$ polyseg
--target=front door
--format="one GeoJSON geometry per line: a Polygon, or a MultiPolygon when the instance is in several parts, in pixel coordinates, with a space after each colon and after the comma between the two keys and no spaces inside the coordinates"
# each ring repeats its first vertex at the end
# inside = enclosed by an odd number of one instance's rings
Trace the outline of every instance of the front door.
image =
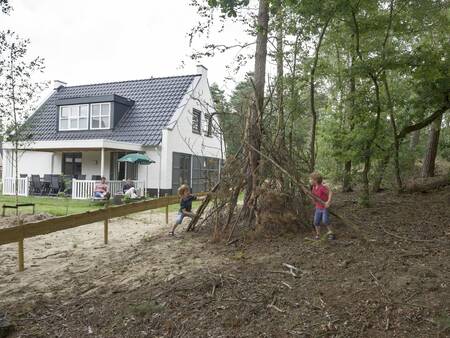
{"type": "Polygon", "coordinates": [[[80,153],[63,153],[63,166],[62,171],[64,175],[69,175],[78,178],[81,176],[82,169],[81,165],[82,161],[81,160],[82,154],[80,153]]]}

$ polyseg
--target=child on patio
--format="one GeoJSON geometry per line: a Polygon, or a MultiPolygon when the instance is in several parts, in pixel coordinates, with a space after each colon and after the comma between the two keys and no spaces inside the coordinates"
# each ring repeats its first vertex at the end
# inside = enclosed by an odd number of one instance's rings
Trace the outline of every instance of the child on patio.
{"type": "Polygon", "coordinates": [[[197,200],[202,200],[206,197],[198,197],[190,193],[190,189],[188,185],[184,184],[178,188],[178,194],[180,197],[180,208],[171,232],[170,231],[169,235],[174,236],[175,234],[175,230],[179,224],[181,224],[185,216],[192,218],[195,217],[196,214],[192,212],[192,201],[197,200]]]}

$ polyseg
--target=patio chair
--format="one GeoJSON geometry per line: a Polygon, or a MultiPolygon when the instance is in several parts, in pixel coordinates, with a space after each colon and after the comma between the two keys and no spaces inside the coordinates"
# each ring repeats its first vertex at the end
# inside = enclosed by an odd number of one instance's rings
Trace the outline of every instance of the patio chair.
{"type": "Polygon", "coordinates": [[[43,188],[41,180],[39,175],[31,175],[31,183],[30,181],[31,193],[34,195],[42,195],[43,193],[43,188]]]}
{"type": "Polygon", "coordinates": [[[47,195],[49,194],[50,190],[51,179],[52,175],[50,174],[44,174],[44,176],[42,182],[42,194],[47,195]]]}
{"type": "Polygon", "coordinates": [[[86,175],[83,174],[78,176],[78,180],[86,180],[86,175]]]}
{"type": "Polygon", "coordinates": [[[52,175],[51,178],[49,189],[49,193],[47,193],[51,196],[56,196],[61,190],[61,176],[59,175],[52,175]]]}
{"type": "Polygon", "coordinates": [[[99,175],[92,175],[91,177],[91,181],[92,180],[98,181],[101,180],[101,176],[99,175]]]}
{"type": "Polygon", "coordinates": [[[26,174],[20,174],[20,178],[26,178],[29,176],[26,174]]]}

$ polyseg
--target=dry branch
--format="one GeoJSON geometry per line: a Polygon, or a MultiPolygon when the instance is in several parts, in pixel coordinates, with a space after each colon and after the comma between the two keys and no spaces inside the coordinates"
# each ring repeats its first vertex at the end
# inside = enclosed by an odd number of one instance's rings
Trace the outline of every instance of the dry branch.
{"type": "MultiPolygon", "coordinates": [[[[198,209],[195,215],[191,220],[188,226],[186,231],[193,231],[198,221],[208,205],[211,199],[211,194],[208,194],[198,209]]],[[[220,183],[220,181],[211,189],[211,193],[212,193],[216,192],[219,187],[220,183]]]]}
{"type": "MultiPolygon", "coordinates": [[[[311,193],[307,187],[300,179],[296,178],[271,158],[260,151],[256,149],[249,144],[247,145],[252,148],[256,152],[257,152],[271,163],[281,171],[297,185],[301,189],[303,193],[314,201],[323,203],[324,202],[311,193]]],[[[362,240],[366,242],[367,240],[363,232],[359,226],[354,222],[340,215],[335,211],[329,208],[329,213],[338,218],[342,223],[351,227],[362,240]]]]}

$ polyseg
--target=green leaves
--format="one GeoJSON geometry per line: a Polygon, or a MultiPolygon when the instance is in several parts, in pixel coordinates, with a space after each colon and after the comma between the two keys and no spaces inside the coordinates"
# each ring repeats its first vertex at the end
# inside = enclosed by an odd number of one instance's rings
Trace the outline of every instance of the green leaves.
{"type": "Polygon", "coordinates": [[[236,17],[237,15],[237,11],[241,8],[246,6],[249,4],[249,0],[208,0],[208,5],[211,7],[216,7],[220,8],[223,13],[230,17],[236,17]]]}

